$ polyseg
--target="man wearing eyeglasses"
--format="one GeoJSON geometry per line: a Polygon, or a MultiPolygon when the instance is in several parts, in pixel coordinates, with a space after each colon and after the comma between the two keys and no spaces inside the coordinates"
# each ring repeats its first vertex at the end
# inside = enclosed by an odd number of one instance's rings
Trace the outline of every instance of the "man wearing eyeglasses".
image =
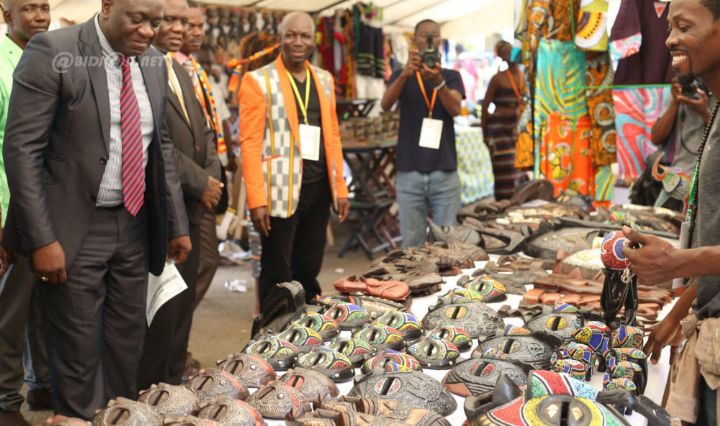
{"type": "Polygon", "coordinates": [[[186,214],[173,160],[173,148],[165,128],[167,74],[162,54],[147,50],[163,16],[163,0],[103,0],[100,14],[80,25],[35,35],[28,44],[16,68],[3,150],[11,197],[3,244],[9,250],[28,254],[40,288],[53,382],[53,408],[56,414],[89,419],[113,397],[136,397],[136,379],[145,332],[145,316],[148,272],[160,275],[168,258],[181,265],[191,248],[186,214]]]}
{"type": "Polygon", "coordinates": [[[201,106],[195,95],[192,81],[183,66],[173,58],[175,52],[179,51],[183,44],[184,34],[188,21],[188,6],[186,0],[165,0],[164,16],[153,42],[154,47],[164,54],[168,71],[168,92],[165,118],[174,147],[176,165],[183,192],[186,211],[189,222],[191,243],[194,248],[183,265],[179,269],[188,289],[177,295],[160,308],[147,331],[138,376],[138,389],[142,390],[160,382],[177,385],[181,383],[184,370],[196,291],[201,240],[201,225],[206,212],[211,212],[216,207],[221,195],[219,184],[220,165],[214,143],[213,134],[207,123],[201,106]]]}

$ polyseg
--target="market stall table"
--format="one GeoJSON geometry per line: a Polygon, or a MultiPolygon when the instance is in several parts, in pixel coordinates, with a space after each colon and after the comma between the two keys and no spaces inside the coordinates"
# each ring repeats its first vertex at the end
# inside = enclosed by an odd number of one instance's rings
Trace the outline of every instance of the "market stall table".
{"type": "MultiPolygon", "coordinates": [[[[669,370],[669,350],[667,347],[662,353],[661,361],[656,364],[648,363],[648,377],[645,395],[657,403],[661,403],[669,370]]],[[[456,282],[461,276],[446,277],[441,292],[428,296],[414,298],[410,311],[416,315],[420,321],[428,311],[428,307],[434,304],[440,295],[456,287],[456,282]]],[[[455,412],[446,417],[452,425],[460,425],[467,419],[463,409],[465,399],[453,394],[458,406],[455,412]]],[[[508,299],[504,302],[488,304],[497,311],[502,305],[509,305],[516,309],[522,300],[522,296],[514,295],[508,295],[508,299]]],[[[450,369],[440,370],[426,369],[422,371],[440,382],[450,369]]],[[[631,415],[624,418],[633,426],[646,424],[645,418],[635,412],[631,415]]],[[[590,383],[601,391],[603,375],[595,370],[590,383]]],[[[338,387],[341,395],[346,395],[354,385],[351,381],[344,383],[339,383],[338,387]]],[[[504,318],[506,325],[523,325],[522,318],[504,318]]],[[[659,319],[664,318],[674,306],[674,302],[665,306],[659,314],[659,319]]],[[[268,425],[279,425],[285,423],[274,421],[268,421],[268,425]]],[[[351,332],[342,332],[341,337],[350,337],[351,332]]],[[[482,268],[485,262],[476,262],[476,267],[482,268]]],[[[461,359],[467,359],[471,351],[463,354],[461,359]]],[[[471,275],[474,270],[464,270],[465,274],[471,275]]],[[[497,256],[491,254],[491,260],[497,260],[497,256]]],[[[360,369],[356,369],[356,378],[360,373],[360,369]]],[[[477,340],[471,349],[474,350],[477,346],[477,340]]],[[[282,375],[282,372],[278,372],[278,376],[282,375]]],[[[533,286],[527,286],[528,290],[533,286]]]]}

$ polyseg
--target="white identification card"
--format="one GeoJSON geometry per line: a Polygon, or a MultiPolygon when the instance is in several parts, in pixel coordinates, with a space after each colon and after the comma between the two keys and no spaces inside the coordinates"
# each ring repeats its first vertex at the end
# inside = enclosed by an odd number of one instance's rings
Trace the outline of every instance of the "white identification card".
{"type": "Polygon", "coordinates": [[[177,269],[173,263],[166,263],[161,275],[157,276],[150,273],[148,277],[147,302],[146,307],[146,320],[149,327],[155,315],[162,306],[180,293],[188,288],[185,282],[177,269]]]}
{"type": "Polygon", "coordinates": [[[321,137],[321,130],[319,126],[313,126],[302,124],[299,127],[302,159],[306,160],[319,161],[321,137]]]}
{"type": "Polygon", "coordinates": [[[424,118],[422,125],[419,146],[422,147],[432,149],[439,149],[441,140],[443,125],[443,121],[430,118],[424,118]]]}

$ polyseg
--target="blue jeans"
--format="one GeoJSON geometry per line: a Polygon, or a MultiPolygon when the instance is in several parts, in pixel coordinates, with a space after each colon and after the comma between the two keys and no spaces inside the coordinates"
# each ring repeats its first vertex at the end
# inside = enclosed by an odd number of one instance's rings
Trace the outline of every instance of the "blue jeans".
{"type": "Polygon", "coordinates": [[[427,174],[416,172],[398,172],[396,178],[396,188],[403,248],[416,247],[422,245],[426,237],[428,212],[432,213],[433,221],[439,225],[456,225],[456,216],[460,206],[461,187],[457,172],[435,171],[427,174]]]}

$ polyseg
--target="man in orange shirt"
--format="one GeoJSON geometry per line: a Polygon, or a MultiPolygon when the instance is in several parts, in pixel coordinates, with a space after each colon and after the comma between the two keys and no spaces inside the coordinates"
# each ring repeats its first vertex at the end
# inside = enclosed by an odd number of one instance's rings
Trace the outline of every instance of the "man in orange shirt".
{"type": "Polygon", "coordinates": [[[307,61],[314,49],[314,23],[309,15],[297,12],[286,15],[279,27],[281,54],[275,62],[244,75],[240,91],[240,135],[244,177],[246,182],[250,212],[254,226],[260,232],[262,245],[261,270],[258,288],[261,312],[266,310],[265,301],[272,287],[277,283],[295,280],[303,284],[308,302],[322,292],[316,277],[320,272],[326,239],[326,228],[331,204],[341,222],[345,220],[349,211],[348,192],[343,176],[343,158],[335,106],[334,83],[331,75],[325,71],[314,67],[307,61]]]}

